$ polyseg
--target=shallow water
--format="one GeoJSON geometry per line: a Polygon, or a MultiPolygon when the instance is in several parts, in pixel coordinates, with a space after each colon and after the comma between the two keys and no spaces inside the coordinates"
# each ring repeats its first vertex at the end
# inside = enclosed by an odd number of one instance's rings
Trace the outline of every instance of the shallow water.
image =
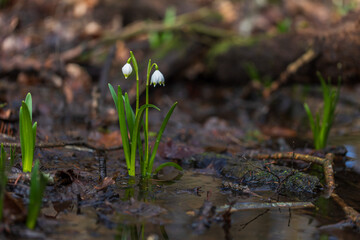
{"type": "MultiPolygon", "coordinates": [[[[79,239],[142,239],[140,235],[141,229],[144,229],[144,238],[151,236],[157,236],[161,239],[232,239],[267,239],[346,239],[344,234],[349,232],[342,231],[338,234],[332,229],[326,232],[319,230],[319,226],[326,224],[334,224],[342,219],[342,213],[330,200],[317,201],[317,209],[303,209],[290,211],[286,209],[274,209],[269,211],[265,209],[257,210],[248,210],[236,212],[231,215],[231,222],[230,235],[225,233],[222,222],[213,222],[210,227],[201,234],[197,234],[192,226],[197,217],[187,214],[199,209],[207,198],[217,207],[228,203],[230,198],[243,202],[261,202],[257,197],[236,196],[221,189],[221,179],[211,176],[194,173],[187,171],[180,179],[171,184],[164,184],[157,188],[151,202],[167,210],[168,211],[159,217],[143,218],[136,218],[121,214],[111,219],[120,219],[112,229],[107,228],[101,223],[97,223],[97,217],[95,209],[91,207],[82,208],[80,216],[74,212],[63,213],[58,218],[60,225],[49,236],[55,239],[68,239],[72,237],[79,239]],[[198,194],[188,191],[201,186],[202,193],[198,194]]],[[[274,194],[266,191],[256,191],[261,196],[270,196],[274,194]]],[[[123,190],[117,189],[121,195],[123,190]]]]}
{"type": "Polygon", "coordinates": [[[350,158],[352,158],[345,162],[345,166],[349,169],[350,169],[360,174],[360,135],[358,132],[357,134],[341,136],[335,136],[330,139],[329,143],[336,146],[340,145],[344,145],[348,151],[346,156],[350,158]]]}

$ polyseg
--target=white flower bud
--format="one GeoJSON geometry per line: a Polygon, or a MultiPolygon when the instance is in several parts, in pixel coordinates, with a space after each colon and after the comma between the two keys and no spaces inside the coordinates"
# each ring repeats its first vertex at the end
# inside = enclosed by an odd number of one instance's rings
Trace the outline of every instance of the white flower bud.
{"type": "Polygon", "coordinates": [[[163,74],[158,70],[154,70],[156,71],[152,74],[151,78],[151,82],[149,83],[154,85],[154,87],[158,84],[164,86],[165,86],[165,82],[163,74]]]}
{"type": "Polygon", "coordinates": [[[126,63],[122,68],[122,72],[125,78],[126,80],[127,78],[132,72],[132,68],[130,64],[128,63],[126,63]]]}

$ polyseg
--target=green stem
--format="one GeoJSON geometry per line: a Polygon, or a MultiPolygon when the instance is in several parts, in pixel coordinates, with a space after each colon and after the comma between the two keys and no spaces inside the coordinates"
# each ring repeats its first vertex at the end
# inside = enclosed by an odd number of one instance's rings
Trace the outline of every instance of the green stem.
{"type": "MultiPolygon", "coordinates": [[[[148,108],[146,108],[145,113],[145,127],[144,131],[145,145],[145,155],[143,159],[144,159],[144,166],[142,170],[141,169],[143,178],[146,174],[147,169],[146,168],[148,164],[149,156],[149,150],[148,123],[148,108]]],[[[151,59],[149,59],[147,71],[146,86],[146,104],[149,104],[149,81],[151,69],[151,59]]]]}
{"type": "MultiPolygon", "coordinates": [[[[150,150],[149,141],[149,136],[148,132],[149,132],[148,122],[149,118],[148,113],[149,108],[146,108],[145,113],[145,129],[144,133],[145,137],[145,147],[144,166],[145,166],[142,171],[142,176],[145,177],[149,174],[147,174],[148,170],[147,168],[149,165],[150,150]]],[[[150,78],[150,74],[153,67],[154,67],[157,69],[158,69],[158,65],[155,63],[151,64],[151,59],[149,59],[147,72],[146,87],[146,104],[149,104],[149,92],[150,78]]]]}
{"type": "Polygon", "coordinates": [[[133,65],[136,75],[136,84],[137,82],[136,86],[137,90],[136,88],[136,108],[135,115],[137,116],[139,108],[139,97],[140,93],[139,88],[139,74],[137,62],[135,57],[132,51],[130,51],[130,54],[133,65]]]}

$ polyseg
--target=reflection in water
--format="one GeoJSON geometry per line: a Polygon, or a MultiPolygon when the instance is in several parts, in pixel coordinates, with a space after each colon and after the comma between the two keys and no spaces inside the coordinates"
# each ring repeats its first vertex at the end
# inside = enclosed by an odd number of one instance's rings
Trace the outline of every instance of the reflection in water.
{"type": "Polygon", "coordinates": [[[157,232],[161,235],[161,239],[157,233],[153,233],[149,235],[145,235],[145,223],[140,223],[142,224],[119,224],[117,228],[117,234],[115,235],[115,239],[118,240],[151,240],[162,239],[166,240],[169,239],[164,226],[163,225],[159,225],[158,227],[158,231],[157,232]]]}

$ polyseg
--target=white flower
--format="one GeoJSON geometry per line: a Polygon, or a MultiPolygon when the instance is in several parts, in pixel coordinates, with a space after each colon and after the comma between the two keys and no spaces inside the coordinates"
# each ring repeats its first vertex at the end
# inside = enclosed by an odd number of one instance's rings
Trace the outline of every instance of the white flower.
{"type": "Polygon", "coordinates": [[[126,63],[122,68],[122,72],[125,78],[126,80],[127,78],[132,72],[132,68],[130,64],[128,63],[126,63]]]}
{"type": "Polygon", "coordinates": [[[154,87],[158,84],[164,86],[165,86],[165,82],[163,74],[158,70],[157,70],[152,74],[151,78],[151,82],[149,83],[154,85],[154,87]]]}

